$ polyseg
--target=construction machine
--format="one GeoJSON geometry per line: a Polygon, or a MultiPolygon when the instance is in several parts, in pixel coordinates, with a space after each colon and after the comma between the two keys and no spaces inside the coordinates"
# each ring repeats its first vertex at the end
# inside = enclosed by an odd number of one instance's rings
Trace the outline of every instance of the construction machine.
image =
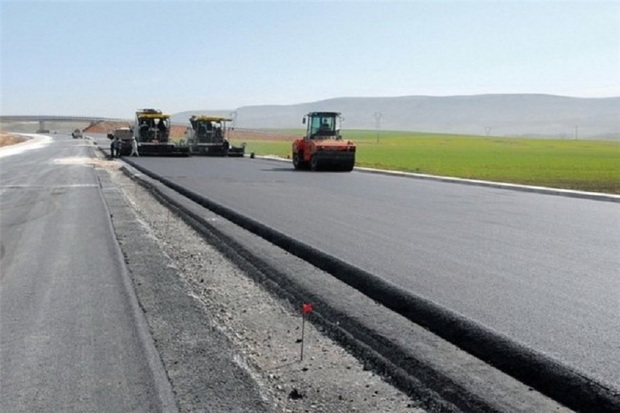
{"type": "Polygon", "coordinates": [[[136,111],[135,123],[133,129],[133,135],[136,139],[140,156],[190,156],[190,151],[189,147],[176,144],[170,140],[170,115],[164,114],[159,110],[151,109],[143,109],[136,111]]]}
{"type": "Polygon", "coordinates": [[[355,163],[356,146],[353,142],[343,139],[340,133],[341,114],[337,112],[310,112],[302,120],[307,126],[305,136],[294,141],[292,145],[292,158],[295,169],[308,169],[315,171],[322,169],[329,169],[347,171],[351,171],[355,163]]]}
{"type": "Polygon", "coordinates": [[[186,132],[186,142],[190,149],[192,154],[211,156],[215,156],[244,157],[245,144],[239,147],[231,146],[228,136],[227,122],[233,120],[224,117],[208,116],[193,116],[189,119],[192,128],[188,128],[186,132]]]}
{"type": "Polygon", "coordinates": [[[119,156],[127,156],[131,154],[132,143],[133,137],[133,128],[127,127],[121,127],[115,129],[113,133],[110,133],[106,136],[111,140],[118,138],[121,142],[121,146],[119,156]]]}

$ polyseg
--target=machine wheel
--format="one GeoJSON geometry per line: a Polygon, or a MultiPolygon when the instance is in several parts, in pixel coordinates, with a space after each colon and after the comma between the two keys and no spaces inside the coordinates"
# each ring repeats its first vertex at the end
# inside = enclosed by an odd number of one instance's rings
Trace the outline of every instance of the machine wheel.
{"type": "Polygon", "coordinates": [[[319,169],[319,160],[317,156],[315,155],[313,155],[310,160],[310,169],[313,171],[318,171],[319,169]]]}
{"type": "Polygon", "coordinates": [[[304,162],[303,162],[299,153],[293,153],[293,164],[295,169],[298,170],[299,170],[304,168],[304,162]]]}

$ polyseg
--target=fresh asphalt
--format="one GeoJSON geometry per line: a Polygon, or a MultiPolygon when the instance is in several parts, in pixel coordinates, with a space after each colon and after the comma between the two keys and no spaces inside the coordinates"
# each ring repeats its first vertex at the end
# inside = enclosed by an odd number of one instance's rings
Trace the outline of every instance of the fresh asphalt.
{"type": "Polygon", "coordinates": [[[295,172],[290,165],[266,160],[199,158],[187,159],[131,159],[137,164],[235,211],[409,290],[555,360],[615,391],[620,390],[620,338],[617,333],[620,327],[620,282],[617,278],[620,216],[617,203],[590,199],[586,196],[570,197],[484,186],[475,186],[360,173],[313,173],[295,172]]]}

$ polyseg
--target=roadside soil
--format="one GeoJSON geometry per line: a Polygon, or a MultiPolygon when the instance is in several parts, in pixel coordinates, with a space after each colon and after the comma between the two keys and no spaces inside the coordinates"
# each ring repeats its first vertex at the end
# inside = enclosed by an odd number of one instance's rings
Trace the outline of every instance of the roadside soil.
{"type": "Polygon", "coordinates": [[[229,132],[231,140],[238,141],[264,140],[279,141],[288,141],[293,142],[297,138],[299,138],[299,134],[294,134],[290,132],[286,132],[266,130],[235,129],[235,130],[229,132]]]}
{"type": "MultiPolygon", "coordinates": [[[[299,136],[292,133],[273,130],[255,130],[239,128],[233,129],[229,129],[229,135],[230,139],[235,141],[250,140],[288,140],[292,141],[299,136]]],[[[116,129],[122,127],[129,127],[131,126],[130,122],[120,122],[106,121],[104,122],[99,122],[84,129],[84,133],[111,133],[116,129]]],[[[171,129],[171,136],[176,138],[183,137],[188,126],[172,124],[171,129]]]]}
{"type": "Polygon", "coordinates": [[[0,132],[0,147],[2,147],[19,143],[23,142],[27,140],[25,137],[12,134],[8,133],[0,132]]]}
{"type": "Polygon", "coordinates": [[[107,121],[103,122],[98,122],[83,129],[83,133],[98,133],[102,134],[113,133],[115,129],[123,127],[131,127],[130,122],[120,122],[107,121]]]}
{"type": "Polygon", "coordinates": [[[301,343],[302,313],[288,302],[272,295],[221,254],[190,227],[158,202],[148,190],[137,184],[118,169],[122,162],[98,160],[99,166],[107,169],[113,183],[122,190],[136,217],[158,241],[162,252],[168,256],[185,284],[187,294],[199,303],[203,310],[202,316],[228,337],[236,349],[236,357],[248,370],[267,399],[271,400],[274,412],[310,412],[423,413],[420,404],[392,386],[318,330],[309,322],[304,323],[304,357],[301,361],[301,343]]]}

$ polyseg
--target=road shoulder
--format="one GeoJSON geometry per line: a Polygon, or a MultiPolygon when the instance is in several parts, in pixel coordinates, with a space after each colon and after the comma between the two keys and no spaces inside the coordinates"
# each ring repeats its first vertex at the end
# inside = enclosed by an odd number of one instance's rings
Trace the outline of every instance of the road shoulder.
{"type": "Polygon", "coordinates": [[[204,317],[199,302],[192,297],[173,262],[161,248],[161,243],[141,220],[136,215],[119,188],[109,180],[111,170],[97,170],[118,242],[123,253],[141,309],[144,314],[149,330],[166,372],[180,411],[223,411],[264,412],[271,411],[269,397],[261,392],[245,366],[236,359],[235,350],[226,336],[216,329],[208,317],[204,317]]]}

